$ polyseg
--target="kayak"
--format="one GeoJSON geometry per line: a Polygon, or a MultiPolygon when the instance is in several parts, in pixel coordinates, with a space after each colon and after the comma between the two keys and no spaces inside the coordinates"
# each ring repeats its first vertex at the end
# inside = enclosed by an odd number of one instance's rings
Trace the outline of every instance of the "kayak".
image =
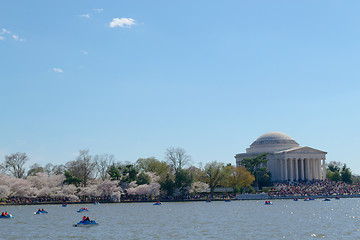
{"type": "Polygon", "coordinates": [[[87,227],[99,225],[96,221],[92,220],[90,221],[81,221],[76,224],[72,225],[75,227],[87,227]]]}
{"type": "Polygon", "coordinates": [[[81,212],[88,211],[88,209],[81,209],[77,210],[77,212],[81,212]]]}
{"type": "Polygon", "coordinates": [[[36,211],[38,212],[34,212],[34,214],[38,214],[49,213],[46,211],[36,211]]]}
{"type": "Polygon", "coordinates": [[[10,214],[5,215],[7,216],[0,215],[0,218],[13,218],[15,217],[10,214]]]}

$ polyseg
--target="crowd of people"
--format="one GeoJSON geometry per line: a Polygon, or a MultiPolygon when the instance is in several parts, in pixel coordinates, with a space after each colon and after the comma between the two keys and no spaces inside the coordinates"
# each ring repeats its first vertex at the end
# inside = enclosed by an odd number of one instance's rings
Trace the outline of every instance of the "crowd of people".
{"type": "Polygon", "coordinates": [[[293,182],[286,181],[284,182],[275,182],[274,185],[273,190],[269,192],[269,197],[286,197],[307,196],[320,196],[343,195],[356,195],[360,194],[360,185],[354,185],[345,183],[341,181],[337,182],[326,180],[313,180],[315,181],[293,182]]]}

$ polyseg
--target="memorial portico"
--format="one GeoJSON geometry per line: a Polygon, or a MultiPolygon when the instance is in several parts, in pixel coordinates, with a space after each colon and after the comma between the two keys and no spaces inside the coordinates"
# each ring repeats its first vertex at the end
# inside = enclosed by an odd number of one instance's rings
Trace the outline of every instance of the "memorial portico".
{"type": "Polygon", "coordinates": [[[261,136],[248,147],[245,153],[235,154],[236,162],[237,166],[241,165],[241,160],[245,158],[250,158],[255,157],[263,153],[268,153],[267,157],[268,159],[267,166],[272,175],[272,181],[280,180],[285,181],[283,180],[297,181],[304,180],[325,179],[326,175],[325,159],[327,153],[323,151],[308,147],[301,147],[296,141],[286,134],[278,132],[271,132],[261,136]]]}

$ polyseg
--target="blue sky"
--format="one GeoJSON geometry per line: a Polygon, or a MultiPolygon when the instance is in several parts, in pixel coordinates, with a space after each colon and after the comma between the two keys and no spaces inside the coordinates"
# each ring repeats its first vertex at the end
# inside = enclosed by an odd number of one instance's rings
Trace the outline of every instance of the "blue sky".
{"type": "Polygon", "coordinates": [[[360,28],[359,1],[353,1],[200,1],[24,1],[2,1],[0,9],[0,159],[13,152],[26,152],[30,158],[29,165],[36,162],[43,165],[47,163],[62,164],[75,158],[79,149],[89,149],[92,154],[110,153],[115,155],[116,160],[135,162],[138,158],[154,156],[162,161],[167,147],[183,147],[191,156],[195,165],[215,160],[235,164],[234,154],[244,151],[258,137],[266,132],[277,131],[283,132],[294,138],[300,145],[328,151],[327,161],[340,161],[348,164],[355,173],[360,174],[360,161],[357,151],[360,141],[360,83],[359,78],[360,28]]]}

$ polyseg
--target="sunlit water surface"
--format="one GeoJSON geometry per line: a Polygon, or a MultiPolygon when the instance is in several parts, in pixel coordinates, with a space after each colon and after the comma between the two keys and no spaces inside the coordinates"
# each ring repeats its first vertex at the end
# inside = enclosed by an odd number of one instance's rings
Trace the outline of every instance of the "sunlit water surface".
{"type": "Polygon", "coordinates": [[[314,201],[273,200],[273,205],[264,205],[264,201],[250,201],[210,202],[164,203],[158,207],[150,203],[112,204],[86,205],[69,205],[65,207],[58,205],[24,206],[11,206],[1,207],[0,211],[6,211],[14,215],[14,219],[0,219],[0,239],[122,239],[314,239],[318,238],[333,239],[360,239],[360,199],[343,199],[326,202],[318,199],[314,201]],[[82,215],[86,215],[100,223],[99,226],[85,228],[71,226],[81,220],[82,215]],[[34,215],[34,213],[40,206],[49,212],[48,214],[34,215]],[[82,213],[75,212],[82,207],[87,207],[90,211],[82,213]]]}

